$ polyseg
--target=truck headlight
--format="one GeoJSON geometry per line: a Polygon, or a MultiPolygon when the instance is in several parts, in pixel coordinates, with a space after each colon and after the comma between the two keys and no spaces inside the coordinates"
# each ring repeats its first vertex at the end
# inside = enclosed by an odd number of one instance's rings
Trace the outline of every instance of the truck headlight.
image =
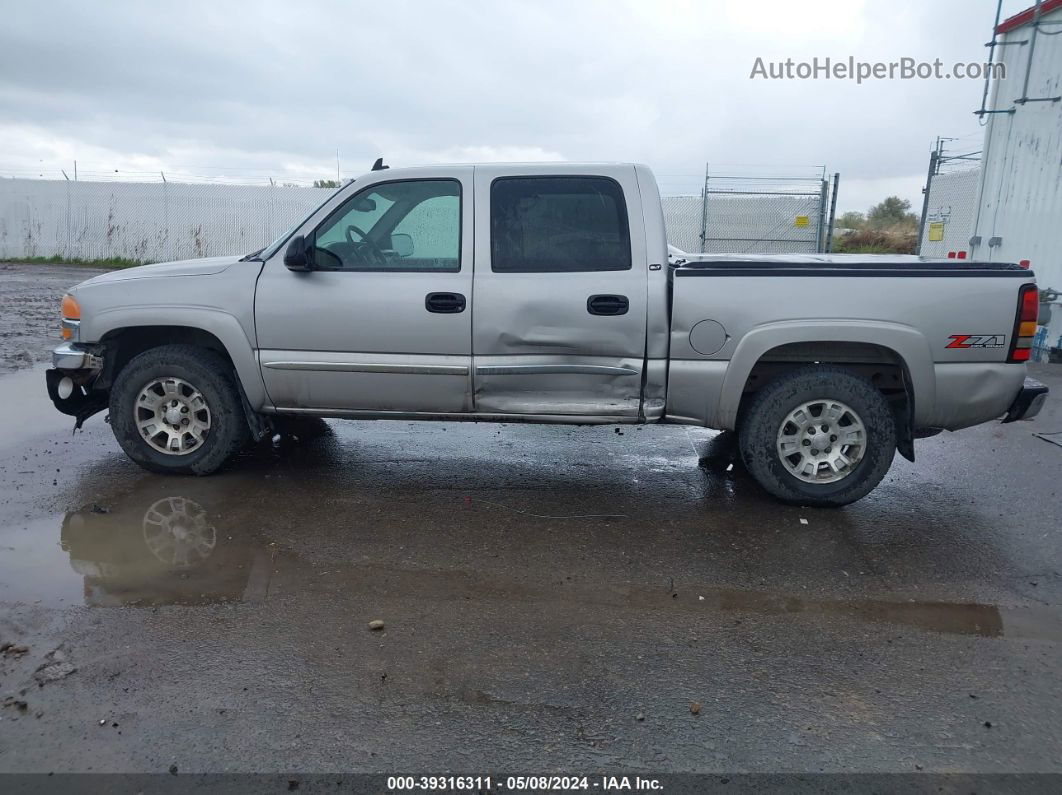
{"type": "Polygon", "coordinates": [[[62,300],[61,307],[61,336],[63,340],[70,341],[77,341],[79,336],[81,313],[79,304],[71,294],[65,294],[62,300]]]}

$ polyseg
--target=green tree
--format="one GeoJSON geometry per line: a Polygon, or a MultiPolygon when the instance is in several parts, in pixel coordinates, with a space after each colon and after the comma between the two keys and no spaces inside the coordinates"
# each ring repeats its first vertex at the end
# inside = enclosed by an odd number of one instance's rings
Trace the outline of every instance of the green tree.
{"type": "Polygon", "coordinates": [[[314,188],[326,188],[333,189],[337,188],[341,185],[337,180],[327,179],[323,179],[319,180],[315,180],[313,184],[314,188]]]}
{"type": "Polygon", "coordinates": [[[866,222],[866,218],[863,213],[856,211],[847,211],[841,215],[836,224],[837,228],[848,229],[854,229],[856,230],[864,228],[866,222]]]}
{"type": "Polygon", "coordinates": [[[870,228],[880,229],[903,225],[916,225],[918,221],[918,216],[910,211],[911,205],[910,201],[894,196],[889,196],[878,204],[870,208],[867,214],[867,223],[870,228]]]}

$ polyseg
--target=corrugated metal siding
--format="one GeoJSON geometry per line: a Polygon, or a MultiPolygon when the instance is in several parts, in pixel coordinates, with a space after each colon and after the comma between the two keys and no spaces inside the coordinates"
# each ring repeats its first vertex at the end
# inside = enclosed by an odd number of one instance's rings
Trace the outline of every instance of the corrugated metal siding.
{"type": "MultiPolygon", "coordinates": [[[[1020,106],[1013,101],[1021,97],[1030,47],[1010,44],[997,50],[1007,67],[1007,79],[996,82],[993,110],[1015,109],[1015,114],[991,114],[987,125],[983,159],[983,174],[977,220],[973,234],[981,236],[981,245],[971,248],[971,258],[1014,262],[1029,258],[1040,287],[1062,290],[1062,102],[1031,102],[1020,106]],[[989,248],[988,242],[991,237],[1001,237],[1001,245],[989,248]]],[[[1027,94],[1032,98],[1062,95],[1062,35],[1037,35],[1027,94]]],[[[1062,346],[1062,311],[1056,308],[1049,332],[1049,344],[1054,347],[1062,346]]],[[[1008,43],[1031,39],[1032,27],[1027,25],[1007,33],[999,39],[1008,43]]],[[[1061,30],[1062,8],[1042,16],[1043,22],[1050,22],[1049,31],[1061,30]]]]}

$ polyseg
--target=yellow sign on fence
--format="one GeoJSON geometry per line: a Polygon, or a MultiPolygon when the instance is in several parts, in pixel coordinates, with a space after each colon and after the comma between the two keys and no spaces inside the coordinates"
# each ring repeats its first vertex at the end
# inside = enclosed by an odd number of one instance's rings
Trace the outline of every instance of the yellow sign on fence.
{"type": "Polygon", "coordinates": [[[795,219],[795,227],[809,227],[809,215],[797,215],[795,219]]]}
{"type": "Polygon", "coordinates": [[[944,222],[930,222],[928,232],[928,240],[932,242],[942,241],[944,237],[944,229],[945,225],[944,222]]]}

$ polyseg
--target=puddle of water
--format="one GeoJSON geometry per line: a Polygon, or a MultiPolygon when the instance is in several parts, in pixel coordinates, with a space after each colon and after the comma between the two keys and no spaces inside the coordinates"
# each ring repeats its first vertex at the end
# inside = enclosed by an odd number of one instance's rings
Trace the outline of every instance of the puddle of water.
{"type": "Polygon", "coordinates": [[[59,607],[81,604],[93,607],[128,605],[202,604],[245,599],[257,558],[256,549],[262,543],[247,535],[233,536],[220,529],[204,505],[177,494],[135,499],[110,511],[94,504],[67,514],[0,529],[0,601],[11,603],[36,603],[59,607]]]}
{"type": "MultiPolygon", "coordinates": [[[[684,584],[675,598],[665,589],[600,584],[557,590],[546,585],[477,570],[453,568],[450,557],[440,563],[431,533],[409,539],[414,548],[408,550],[424,567],[395,567],[382,561],[347,560],[316,567],[298,554],[299,547],[313,547],[315,529],[300,528],[297,517],[284,524],[284,554],[262,528],[263,511],[272,514],[260,474],[245,472],[238,475],[189,480],[147,477],[135,482],[126,494],[113,496],[104,506],[91,504],[73,512],[0,527],[0,601],[44,604],[60,608],[81,604],[92,607],[208,604],[229,601],[261,601],[271,595],[388,594],[434,602],[469,599],[543,604],[571,602],[642,611],[718,612],[772,616],[803,614],[852,618],[870,623],[970,636],[1062,639],[1061,617],[1047,608],[1020,607],[1003,611],[990,604],[872,599],[812,599],[771,592],[684,584]]],[[[307,493],[289,499],[312,499],[307,493]]]]}
{"type": "MultiPolygon", "coordinates": [[[[747,612],[763,615],[811,614],[848,616],[871,622],[909,626],[943,633],[995,637],[1004,635],[1004,620],[998,607],[986,604],[931,601],[845,600],[807,599],[765,592],[728,589],[701,589],[694,604],[687,595],[685,605],[687,609],[713,609],[721,611],[747,612]]],[[[644,603],[650,601],[660,602],[660,589],[653,593],[639,592],[632,594],[633,601],[644,603]]]]}
{"type": "Polygon", "coordinates": [[[253,555],[246,536],[237,538],[220,531],[204,506],[194,500],[178,495],[160,497],[141,510],[98,513],[94,508],[66,515],[61,528],[62,546],[68,553],[70,567],[84,578],[85,604],[92,606],[177,604],[200,604],[239,600],[244,597],[253,555]]]}
{"type": "Polygon", "coordinates": [[[0,449],[15,447],[32,438],[66,430],[69,434],[73,430],[74,419],[58,412],[47,395],[44,372],[48,368],[42,366],[0,375],[0,403],[5,409],[0,415],[0,449]]]}
{"type": "Polygon", "coordinates": [[[65,607],[83,604],[83,582],[71,569],[68,555],[62,547],[56,529],[63,522],[63,515],[49,516],[4,529],[0,533],[0,602],[42,603],[50,606],[65,607]]]}

